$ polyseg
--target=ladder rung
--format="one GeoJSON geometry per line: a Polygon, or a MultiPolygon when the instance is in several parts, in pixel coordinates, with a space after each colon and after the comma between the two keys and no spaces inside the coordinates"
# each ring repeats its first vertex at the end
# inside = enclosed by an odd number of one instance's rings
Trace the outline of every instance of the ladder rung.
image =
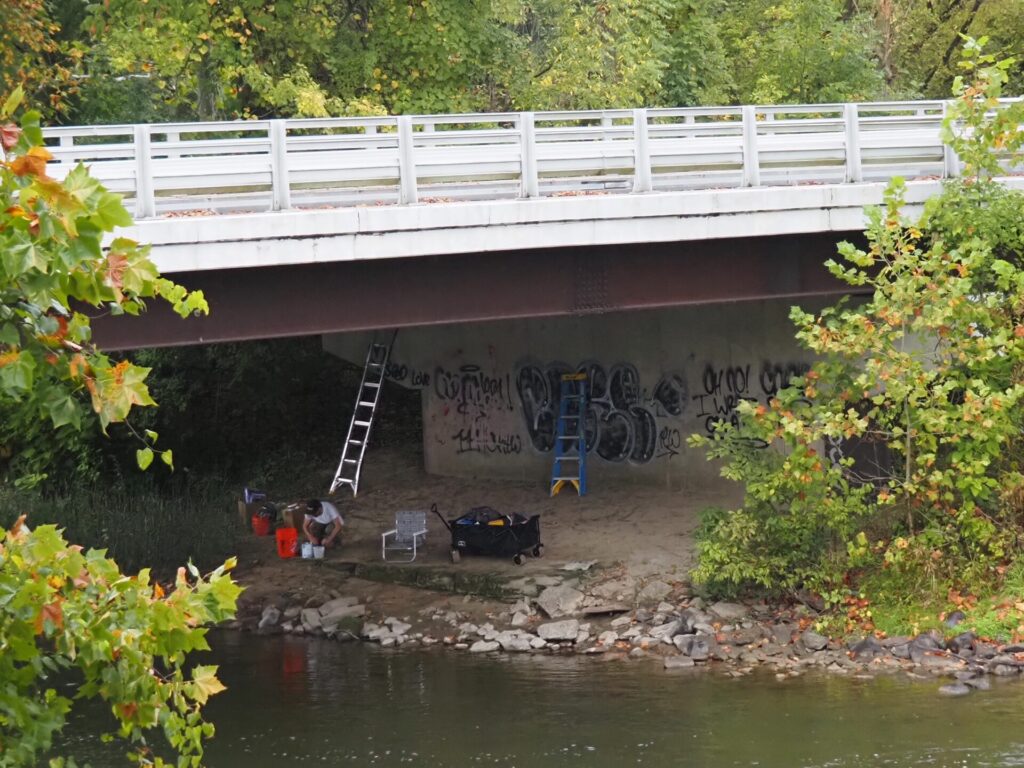
{"type": "Polygon", "coordinates": [[[576,435],[559,435],[556,439],[563,440],[580,440],[582,436],[576,435]]]}
{"type": "Polygon", "coordinates": [[[371,422],[367,421],[356,420],[352,423],[358,426],[367,427],[369,427],[371,422]]]}
{"type": "Polygon", "coordinates": [[[366,366],[368,368],[372,368],[379,369],[383,367],[383,363],[373,362],[368,362],[366,366]]]}
{"type": "Polygon", "coordinates": [[[564,395],[560,398],[563,400],[580,400],[585,399],[580,395],[564,395]]]}
{"type": "Polygon", "coordinates": [[[350,463],[354,464],[358,463],[358,461],[354,459],[346,458],[342,459],[343,463],[350,463]]]}
{"type": "Polygon", "coordinates": [[[382,385],[381,384],[380,382],[370,382],[364,381],[363,384],[364,387],[369,387],[378,388],[382,385]]]}
{"type": "Polygon", "coordinates": [[[374,407],[375,403],[371,401],[359,401],[357,406],[364,407],[374,407]]]}
{"type": "Polygon", "coordinates": [[[349,440],[348,443],[350,445],[354,445],[359,446],[364,445],[362,441],[353,440],[349,440]]]}
{"type": "Polygon", "coordinates": [[[567,455],[565,456],[556,456],[554,461],[572,461],[579,462],[581,458],[577,455],[567,455]]]}
{"type": "Polygon", "coordinates": [[[559,481],[575,481],[580,480],[580,476],[560,476],[552,477],[552,482],[559,481]]]}

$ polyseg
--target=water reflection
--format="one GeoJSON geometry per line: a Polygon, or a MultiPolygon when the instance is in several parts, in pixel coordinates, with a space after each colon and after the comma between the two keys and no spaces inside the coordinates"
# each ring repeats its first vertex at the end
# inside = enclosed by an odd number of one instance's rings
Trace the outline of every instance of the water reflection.
{"type": "Polygon", "coordinates": [[[800,678],[779,683],[772,677],[736,680],[690,672],[666,673],[655,665],[545,656],[481,657],[437,651],[406,653],[322,641],[219,635],[217,657],[230,692],[213,700],[208,712],[219,733],[207,752],[210,768],[272,768],[303,765],[417,766],[590,767],[763,766],[783,768],[857,768],[864,766],[1024,766],[1024,735],[1019,731],[1024,685],[1012,682],[959,700],[938,697],[938,682],[914,682],[898,677],[866,681],[837,678],[800,678]]]}

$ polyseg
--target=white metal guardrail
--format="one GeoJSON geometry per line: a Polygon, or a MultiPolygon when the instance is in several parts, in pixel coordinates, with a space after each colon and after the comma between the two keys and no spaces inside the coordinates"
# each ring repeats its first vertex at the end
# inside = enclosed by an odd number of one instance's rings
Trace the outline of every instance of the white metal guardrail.
{"type": "Polygon", "coordinates": [[[464,200],[877,181],[900,175],[908,178],[948,178],[959,174],[959,160],[938,138],[946,102],[922,101],[849,104],[756,106],[277,120],[46,128],[44,133],[55,160],[50,171],[59,178],[81,161],[109,188],[133,200],[135,215],[142,219],[189,210],[225,212],[464,200]]]}

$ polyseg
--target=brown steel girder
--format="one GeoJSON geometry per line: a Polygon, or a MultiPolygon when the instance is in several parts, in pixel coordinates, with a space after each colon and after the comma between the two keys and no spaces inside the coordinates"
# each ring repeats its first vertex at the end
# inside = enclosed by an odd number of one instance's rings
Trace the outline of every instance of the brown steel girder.
{"type": "Polygon", "coordinates": [[[833,255],[841,234],[826,234],[478,253],[203,271],[169,275],[190,289],[203,289],[212,309],[209,316],[181,320],[158,301],[141,317],[99,317],[94,322],[94,338],[103,349],[120,349],[205,343],[524,317],[570,315],[693,304],[850,293],[849,287],[833,279],[822,264],[833,255]]]}

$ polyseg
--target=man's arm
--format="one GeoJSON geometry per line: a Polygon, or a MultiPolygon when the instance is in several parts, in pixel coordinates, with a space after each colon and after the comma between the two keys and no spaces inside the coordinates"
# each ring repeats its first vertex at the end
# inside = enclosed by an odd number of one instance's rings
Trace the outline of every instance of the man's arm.
{"type": "Polygon", "coordinates": [[[303,523],[303,531],[310,543],[317,544],[316,540],[310,530],[312,518],[308,516],[304,516],[303,523]]]}
{"type": "Polygon", "coordinates": [[[323,544],[328,545],[333,542],[335,538],[339,535],[343,527],[343,523],[341,517],[334,518],[332,530],[325,540],[323,544]]]}

